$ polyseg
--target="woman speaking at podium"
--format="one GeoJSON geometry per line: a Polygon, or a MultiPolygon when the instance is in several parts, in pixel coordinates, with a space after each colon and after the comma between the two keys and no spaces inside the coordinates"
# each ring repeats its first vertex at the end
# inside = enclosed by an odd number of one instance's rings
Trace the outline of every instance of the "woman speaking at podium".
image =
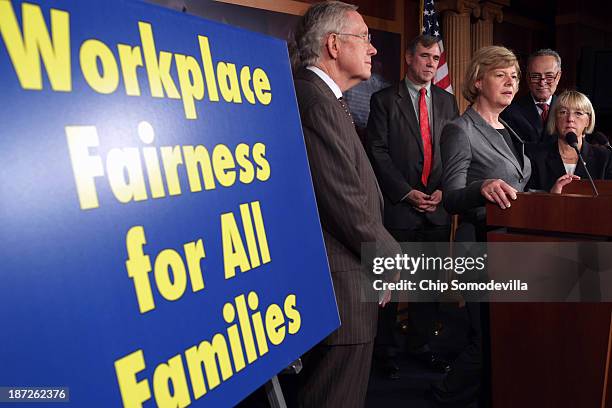
{"type": "Polygon", "coordinates": [[[603,147],[591,145],[585,142],[585,135],[592,133],[595,126],[595,114],[592,104],[586,95],[574,90],[566,90],[557,97],[549,115],[546,131],[558,137],[554,141],[530,147],[527,152],[532,161],[532,174],[528,187],[532,189],[549,191],[553,193],[562,193],[562,187],[575,179],[588,178],[585,168],[581,161],[575,148],[570,145],[574,144],[584,160],[587,169],[593,179],[608,180],[612,179],[612,153],[603,147]]]}
{"type": "MultiPolygon", "coordinates": [[[[498,204],[502,209],[509,208],[518,191],[523,191],[531,174],[530,160],[525,156],[523,140],[498,116],[511,103],[518,89],[520,70],[516,56],[507,48],[491,45],[476,52],[469,64],[461,93],[470,103],[468,109],[458,118],[447,124],[442,131],[440,145],[443,168],[442,190],[444,207],[451,214],[460,214],[461,220],[456,236],[456,241],[484,241],[486,237],[485,205],[487,201],[498,204]]],[[[453,363],[454,369],[438,384],[434,385],[432,390],[436,399],[441,402],[474,402],[478,396],[483,371],[481,313],[480,304],[468,301],[465,308],[469,325],[468,344],[453,363]]]]}
{"type": "Polygon", "coordinates": [[[484,241],[486,237],[485,218],[485,205],[487,201],[495,203],[503,209],[510,207],[511,201],[516,199],[516,191],[523,191],[529,179],[531,172],[530,160],[525,156],[523,140],[498,116],[511,103],[518,89],[520,70],[516,56],[508,48],[497,46],[483,47],[476,52],[469,64],[463,85],[462,94],[471,104],[461,116],[446,125],[442,132],[440,144],[443,167],[443,205],[450,214],[461,214],[461,223],[457,232],[458,240],[469,241],[484,241]]]}

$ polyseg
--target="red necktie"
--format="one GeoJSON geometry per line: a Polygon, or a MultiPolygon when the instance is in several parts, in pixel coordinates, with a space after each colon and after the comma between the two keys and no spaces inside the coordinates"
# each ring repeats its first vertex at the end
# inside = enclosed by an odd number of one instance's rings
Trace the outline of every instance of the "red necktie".
{"type": "Polygon", "coordinates": [[[541,117],[544,125],[546,124],[546,122],[548,115],[549,109],[549,105],[546,103],[540,103],[536,104],[542,109],[541,117]]]}
{"type": "Polygon", "coordinates": [[[421,87],[419,98],[419,112],[420,132],[422,137],[424,161],[421,179],[424,186],[427,185],[429,174],[430,176],[432,161],[432,154],[431,135],[428,115],[428,111],[425,97],[426,89],[421,87]]]}

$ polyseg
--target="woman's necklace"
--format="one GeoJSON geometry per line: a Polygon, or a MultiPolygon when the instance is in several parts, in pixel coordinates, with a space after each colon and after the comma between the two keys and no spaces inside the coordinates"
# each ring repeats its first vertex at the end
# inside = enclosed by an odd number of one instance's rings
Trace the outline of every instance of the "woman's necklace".
{"type": "Polygon", "coordinates": [[[564,162],[577,162],[578,158],[578,157],[574,150],[568,153],[564,153],[560,148],[559,151],[561,157],[564,162]]]}
{"type": "Polygon", "coordinates": [[[558,146],[558,150],[563,162],[568,163],[577,163],[578,159],[578,155],[574,149],[564,149],[561,144],[561,142],[559,142],[558,146]]]}

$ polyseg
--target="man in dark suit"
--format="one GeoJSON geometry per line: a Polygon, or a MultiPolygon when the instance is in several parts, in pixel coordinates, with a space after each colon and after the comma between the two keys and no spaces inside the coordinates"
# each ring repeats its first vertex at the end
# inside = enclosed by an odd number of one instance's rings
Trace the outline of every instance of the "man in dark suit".
{"type": "MultiPolygon", "coordinates": [[[[385,199],[384,224],[399,242],[432,242],[449,241],[449,216],[440,204],[442,197],[441,185],[442,169],[439,148],[439,140],[442,129],[447,122],[458,116],[459,112],[453,95],[432,84],[441,56],[437,38],[429,35],[419,35],[408,44],[406,51],[407,72],[404,81],[373,94],[368,125],[367,144],[373,165],[385,199]]],[[[413,349],[437,368],[444,369],[445,365],[434,356],[428,346],[436,317],[437,305],[430,303],[413,303],[410,307],[410,321],[414,336],[410,336],[413,349]]],[[[393,303],[380,311],[377,343],[377,355],[382,361],[386,374],[393,377],[394,363],[390,361],[397,307],[397,303],[393,303]]]]}
{"type": "Polygon", "coordinates": [[[556,51],[549,49],[541,49],[532,54],[528,59],[526,80],[529,88],[529,94],[515,100],[502,112],[501,117],[525,142],[535,144],[552,140],[546,131],[546,122],[549,110],[554,101],[554,94],[562,74],[561,67],[561,58],[556,51]]]}
{"type": "MultiPolygon", "coordinates": [[[[362,300],[363,291],[373,289],[361,267],[361,243],[376,242],[387,257],[400,252],[399,246],[382,224],[382,199],[373,170],[357,134],[347,106],[342,99],[342,92],[371,76],[371,58],[377,51],[371,44],[367,26],[355,6],[339,2],[327,2],[312,5],[296,26],[292,51],[295,73],[295,85],[313,183],[341,321],[341,327],[303,357],[304,369],[300,376],[298,394],[298,405],[310,407],[364,406],[377,321],[377,303],[362,300]]],[[[390,294],[386,292],[381,304],[388,302],[390,294]]]]}

